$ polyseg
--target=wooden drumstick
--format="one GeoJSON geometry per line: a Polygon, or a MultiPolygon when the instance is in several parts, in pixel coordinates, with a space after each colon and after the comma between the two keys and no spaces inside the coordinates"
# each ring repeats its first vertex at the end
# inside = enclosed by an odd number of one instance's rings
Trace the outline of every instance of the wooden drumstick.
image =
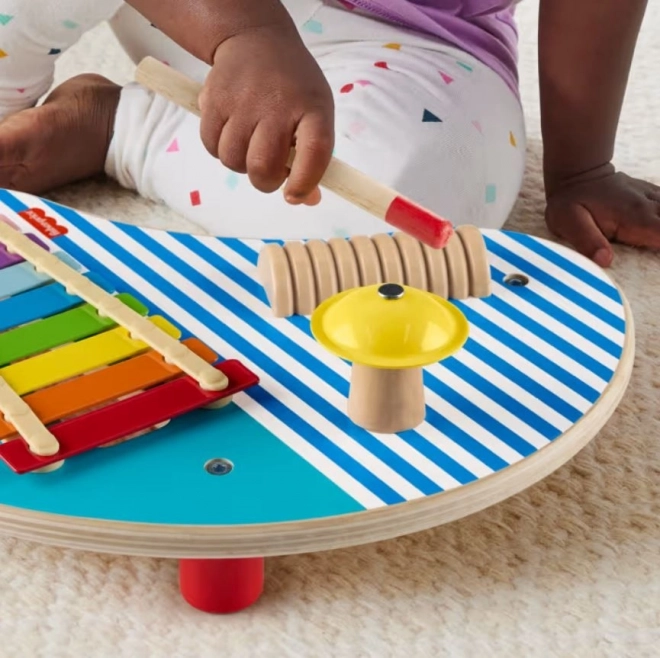
{"type": "MultiPolygon", "coordinates": [[[[453,234],[453,228],[450,222],[434,214],[363,173],[333,157],[320,183],[322,186],[386,222],[395,228],[408,234],[433,248],[442,248],[453,234]]],[[[153,58],[147,56],[137,67],[135,78],[138,83],[184,108],[195,115],[200,116],[198,101],[202,86],[168,66],[153,58]]],[[[295,157],[295,149],[292,149],[289,161],[290,166],[295,157]]]]}
{"type": "Polygon", "coordinates": [[[55,437],[41,421],[32,410],[1,376],[0,378],[0,410],[6,422],[10,423],[28,445],[31,452],[41,456],[51,456],[60,451],[59,443],[55,437]]]}

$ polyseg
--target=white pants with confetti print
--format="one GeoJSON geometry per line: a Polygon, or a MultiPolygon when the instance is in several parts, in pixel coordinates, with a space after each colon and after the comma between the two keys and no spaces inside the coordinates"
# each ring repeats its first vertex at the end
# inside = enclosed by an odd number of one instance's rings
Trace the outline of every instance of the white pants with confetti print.
{"type": "MultiPolygon", "coordinates": [[[[500,77],[470,55],[426,37],[317,0],[284,0],[308,47],[318,61],[333,90],[336,104],[336,156],[344,161],[457,224],[471,223],[488,229],[503,226],[519,193],[525,164],[525,126],[519,100],[500,77]]],[[[313,208],[288,206],[278,193],[267,195],[252,188],[247,177],[233,173],[205,151],[199,136],[199,119],[135,84],[128,84],[122,92],[106,166],[107,173],[125,187],[169,206],[182,217],[182,230],[191,229],[191,223],[203,231],[230,237],[293,238],[377,233],[385,229],[381,221],[324,189],[322,203],[313,208]]],[[[131,8],[116,0],[0,0],[0,26],[11,37],[0,43],[7,56],[0,59],[0,116],[30,106],[50,85],[55,58],[76,41],[82,32],[111,17],[111,25],[124,48],[136,63],[150,54],[202,82],[209,68],[186,53],[131,8]],[[20,66],[8,62],[19,56],[20,66]]]]}

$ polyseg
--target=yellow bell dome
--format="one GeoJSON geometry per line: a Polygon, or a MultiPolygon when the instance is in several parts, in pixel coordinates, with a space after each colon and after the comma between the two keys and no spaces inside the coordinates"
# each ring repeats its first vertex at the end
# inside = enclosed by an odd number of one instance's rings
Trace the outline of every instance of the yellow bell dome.
{"type": "Polygon", "coordinates": [[[438,296],[422,290],[397,284],[385,283],[347,290],[326,300],[316,308],[311,318],[311,330],[316,340],[330,352],[351,362],[375,368],[398,369],[421,367],[447,358],[462,348],[469,335],[469,324],[463,313],[453,304],[438,296]]]}

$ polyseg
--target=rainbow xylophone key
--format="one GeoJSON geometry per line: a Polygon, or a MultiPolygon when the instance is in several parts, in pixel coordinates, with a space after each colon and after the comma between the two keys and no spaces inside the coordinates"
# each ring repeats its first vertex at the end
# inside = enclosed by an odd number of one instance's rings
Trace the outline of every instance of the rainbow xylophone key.
{"type": "MultiPolygon", "coordinates": [[[[195,337],[184,339],[180,344],[226,377],[228,384],[222,390],[208,390],[143,341],[132,337],[127,329],[99,313],[93,305],[67,292],[66,288],[0,244],[0,378],[22,402],[57,442],[59,449],[53,454],[35,454],[30,448],[29,438],[19,434],[11,422],[0,414],[0,458],[15,472],[20,474],[42,470],[89,450],[119,441],[153,429],[170,420],[197,409],[212,406],[257,383],[258,377],[237,360],[218,361],[218,355],[195,337]]],[[[88,272],[83,275],[91,282],[174,339],[180,340],[181,332],[164,317],[148,315],[149,310],[131,295],[117,292],[99,277],[88,272]]],[[[55,254],[67,265],[80,271],[80,267],[65,254],[55,254]]],[[[48,249],[37,237],[28,236],[38,246],[48,249]]]]}

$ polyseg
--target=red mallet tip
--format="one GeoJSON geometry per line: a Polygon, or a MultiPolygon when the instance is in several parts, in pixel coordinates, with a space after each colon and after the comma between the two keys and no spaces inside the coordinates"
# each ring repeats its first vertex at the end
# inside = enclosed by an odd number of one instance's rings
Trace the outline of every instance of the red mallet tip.
{"type": "Polygon", "coordinates": [[[385,219],[390,225],[414,237],[429,246],[437,249],[445,247],[454,232],[452,224],[448,221],[437,216],[413,202],[403,197],[397,197],[391,203],[386,214],[385,219]]]}

